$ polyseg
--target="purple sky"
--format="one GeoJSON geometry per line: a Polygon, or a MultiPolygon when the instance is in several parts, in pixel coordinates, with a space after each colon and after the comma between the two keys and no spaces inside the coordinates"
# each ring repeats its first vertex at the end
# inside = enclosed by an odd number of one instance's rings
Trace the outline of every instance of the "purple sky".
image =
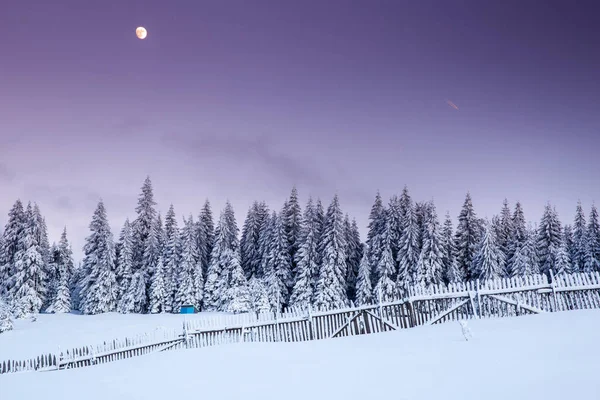
{"type": "Polygon", "coordinates": [[[96,201],[104,197],[115,236],[128,215],[131,219],[144,176],[151,175],[161,212],[172,202],[179,214],[197,214],[205,198],[209,197],[217,214],[228,197],[233,203],[240,224],[252,199],[263,199],[278,209],[295,183],[304,204],[309,193],[328,202],[336,191],[345,209],[364,227],[377,188],[387,198],[407,185],[415,199],[434,199],[441,215],[448,209],[455,218],[469,189],[477,212],[484,217],[498,212],[504,197],[524,204],[527,219],[537,221],[547,200],[556,205],[562,220],[571,222],[577,200],[581,198],[588,213],[593,200],[600,200],[600,33],[594,1],[390,1],[126,0],[3,0],[0,16],[0,223],[5,224],[7,211],[17,197],[38,202],[48,221],[52,241],[66,223],[78,257],[96,201]],[[141,25],[148,29],[147,40],[136,39],[134,30],[141,25]]]}

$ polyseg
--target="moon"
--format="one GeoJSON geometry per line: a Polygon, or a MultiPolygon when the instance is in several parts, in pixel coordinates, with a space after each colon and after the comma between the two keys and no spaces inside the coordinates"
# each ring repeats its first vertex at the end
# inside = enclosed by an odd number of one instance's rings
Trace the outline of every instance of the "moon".
{"type": "Polygon", "coordinates": [[[147,30],[143,27],[137,27],[135,33],[136,31],[136,36],[140,39],[145,39],[147,36],[147,30]]]}

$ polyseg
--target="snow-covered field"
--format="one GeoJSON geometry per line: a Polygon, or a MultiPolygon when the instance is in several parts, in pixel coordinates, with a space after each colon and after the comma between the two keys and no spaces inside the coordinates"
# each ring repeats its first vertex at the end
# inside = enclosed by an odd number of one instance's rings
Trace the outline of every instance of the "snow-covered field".
{"type": "MultiPolygon", "coordinates": [[[[165,330],[172,335],[174,330],[181,334],[184,316],[179,314],[153,314],[149,315],[133,314],[106,313],[97,315],[59,314],[37,314],[35,323],[28,320],[16,320],[13,330],[0,334],[0,362],[9,359],[22,360],[49,353],[56,354],[60,346],[63,351],[78,347],[90,345],[94,346],[115,339],[133,338],[137,335],[150,334],[159,334],[165,330]]],[[[185,319],[191,321],[206,318],[218,318],[221,313],[186,314],[185,319]]]]}
{"type": "MultiPolygon", "coordinates": [[[[600,348],[597,344],[600,327],[600,310],[587,310],[511,318],[469,321],[473,339],[465,342],[458,322],[380,334],[302,343],[246,343],[160,353],[97,366],[65,371],[0,375],[0,397],[13,400],[22,399],[142,399],[146,400],[195,397],[213,399],[341,399],[345,400],[378,398],[443,400],[587,399],[600,398],[598,371],[600,348]]],[[[131,326],[140,327],[139,323],[131,322],[131,326]]]]}

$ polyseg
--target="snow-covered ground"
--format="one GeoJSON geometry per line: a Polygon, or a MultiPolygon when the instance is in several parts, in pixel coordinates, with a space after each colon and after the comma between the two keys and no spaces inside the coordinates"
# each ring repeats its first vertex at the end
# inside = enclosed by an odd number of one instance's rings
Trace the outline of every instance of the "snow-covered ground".
{"type": "Polygon", "coordinates": [[[90,400],[123,399],[163,400],[170,398],[247,399],[285,399],[289,400],[324,399],[362,400],[371,398],[468,400],[545,399],[591,399],[600,397],[600,382],[598,378],[600,310],[587,310],[522,317],[473,321],[468,322],[474,338],[465,342],[459,323],[455,322],[380,334],[302,343],[246,343],[160,353],[97,366],[65,371],[0,375],[0,397],[13,400],[42,398],[67,400],[84,398],[90,400]]]}
{"type": "Polygon", "coordinates": [[[137,335],[154,334],[160,335],[164,330],[172,336],[174,330],[181,334],[184,319],[191,321],[206,318],[218,318],[222,313],[203,313],[182,315],[178,314],[153,314],[149,315],[133,314],[106,313],[97,315],[63,314],[37,314],[35,323],[28,320],[15,320],[14,329],[0,334],[0,362],[9,359],[23,360],[45,354],[58,352],[59,346],[63,350],[68,350],[77,347],[101,344],[116,339],[133,338],[137,335]]]}

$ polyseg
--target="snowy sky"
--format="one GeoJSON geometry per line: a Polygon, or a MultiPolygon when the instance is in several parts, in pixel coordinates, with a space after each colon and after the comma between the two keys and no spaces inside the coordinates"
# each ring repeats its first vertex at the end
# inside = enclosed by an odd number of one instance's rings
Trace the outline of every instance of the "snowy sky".
{"type": "Polygon", "coordinates": [[[116,235],[126,216],[131,218],[144,176],[152,176],[159,207],[164,213],[171,201],[179,214],[197,213],[207,196],[217,211],[230,198],[240,223],[252,199],[263,199],[278,208],[296,183],[303,203],[309,194],[322,197],[326,204],[337,191],[345,210],[355,216],[363,228],[377,188],[386,197],[407,185],[416,199],[435,199],[440,214],[448,210],[456,217],[468,189],[481,216],[497,213],[504,198],[523,201],[527,218],[537,221],[547,200],[556,205],[562,219],[571,222],[578,197],[588,212],[593,200],[600,199],[599,159],[600,129],[600,31],[595,26],[595,2],[544,2],[544,6],[514,0],[498,2],[460,1],[423,2],[314,0],[292,1],[97,0],[4,0],[0,20],[0,224],[5,224],[7,211],[16,198],[38,201],[48,221],[52,241],[67,224],[78,256],[97,199],[104,198],[116,235]],[[138,40],[133,31],[141,24],[148,29],[148,39],[138,40]]]}

